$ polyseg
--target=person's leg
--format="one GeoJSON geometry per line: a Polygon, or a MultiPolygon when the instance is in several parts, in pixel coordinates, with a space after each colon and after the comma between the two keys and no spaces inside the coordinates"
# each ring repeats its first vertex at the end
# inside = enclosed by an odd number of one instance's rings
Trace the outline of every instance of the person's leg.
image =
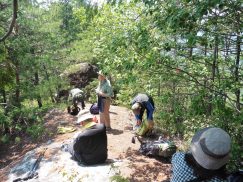
{"type": "Polygon", "coordinates": [[[67,108],[68,113],[71,113],[71,107],[69,105],[67,108]]]}
{"type": "Polygon", "coordinates": [[[153,129],[154,125],[153,116],[154,108],[154,104],[150,102],[148,102],[146,103],[147,113],[147,117],[148,127],[150,131],[153,129]]]}
{"type": "Polygon", "coordinates": [[[139,117],[141,122],[140,124],[140,126],[143,121],[143,116],[145,109],[142,107],[140,110],[139,117]]]}
{"type": "Polygon", "coordinates": [[[152,104],[153,103],[148,102],[146,103],[147,117],[148,122],[149,121],[153,121],[153,116],[154,108],[152,104]]]}
{"type": "Polygon", "coordinates": [[[83,98],[81,101],[82,109],[85,109],[85,104],[83,98]]]}
{"type": "Polygon", "coordinates": [[[99,112],[100,119],[100,123],[106,124],[105,123],[105,119],[104,112],[99,112]]]}
{"type": "Polygon", "coordinates": [[[78,106],[78,101],[76,96],[74,96],[72,100],[73,105],[76,109],[78,106]]]}
{"type": "Polygon", "coordinates": [[[105,124],[106,128],[110,128],[111,127],[110,122],[110,116],[109,112],[111,101],[110,99],[105,99],[104,102],[104,110],[105,124]]]}

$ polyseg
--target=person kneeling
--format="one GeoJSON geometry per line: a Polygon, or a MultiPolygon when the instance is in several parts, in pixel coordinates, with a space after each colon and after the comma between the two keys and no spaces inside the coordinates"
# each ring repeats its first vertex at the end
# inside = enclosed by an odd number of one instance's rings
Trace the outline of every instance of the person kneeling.
{"type": "Polygon", "coordinates": [[[69,146],[69,151],[71,154],[74,160],[78,161],[87,165],[92,165],[96,164],[105,163],[107,156],[108,149],[107,148],[107,140],[106,129],[104,124],[98,124],[92,121],[84,121],[81,123],[85,129],[84,131],[79,134],[69,146]]]}

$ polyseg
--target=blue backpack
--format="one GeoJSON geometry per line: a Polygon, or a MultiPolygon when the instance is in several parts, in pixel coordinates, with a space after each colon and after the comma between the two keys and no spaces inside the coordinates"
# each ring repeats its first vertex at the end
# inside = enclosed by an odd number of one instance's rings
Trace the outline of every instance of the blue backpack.
{"type": "Polygon", "coordinates": [[[95,103],[91,105],[90,109],[90,113],[93,114],[99,114],[99,110],[98,105],[99,104],[95,103]]]}

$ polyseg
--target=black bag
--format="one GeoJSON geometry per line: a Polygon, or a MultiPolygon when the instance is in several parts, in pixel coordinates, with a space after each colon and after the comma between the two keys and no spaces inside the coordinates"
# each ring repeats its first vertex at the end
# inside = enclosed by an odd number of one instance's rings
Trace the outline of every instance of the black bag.
{"type": "Polygon", "coordinates": [[[72,105],[71,108],[69,105],[67,108],[68,113],[74,116],[75,116],[79,113],[80,109],[78,106],[76,107],[72,105]]]}
{"type": "Polygon", "coordinates": [[[90,113],[93,114],[99,114],[99,110],[98,105],[99,104],[95,103],[91,105],[90,109],[90,113]]]}
{"type": "Polygon", "coordinates": [[[241,170],[238,171],[233,173],[228,176],[227,181],[230,182],[243,182],[243,171],[241,170]]]}
{"type": "Polygon", "coordinates": [[[68,113],[74,116],[75,116],[79,113],[80,109],[77,105],[77,107],[73,106],[70,107],[69,105],[67,108],[68,113]]]}
{"type": "Polygon", "coordinates": [[[108,155],[107,142],[106,128],[105,128],[104,124],[97,124],[87,129],[80,134],[78,136],[71,145],[69,149],[69,151],[72,155],[74,159],[78,161],[87,165],[91,165],[95,164],[104,163],[106,160],[108,155]]]}

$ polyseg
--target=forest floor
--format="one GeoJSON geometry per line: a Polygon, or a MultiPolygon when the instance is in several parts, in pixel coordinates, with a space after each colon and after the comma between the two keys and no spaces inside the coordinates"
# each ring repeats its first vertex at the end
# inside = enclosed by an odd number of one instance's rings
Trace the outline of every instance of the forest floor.
{"type": "MultiPolygon", "coordinates": [[[[134,135],[132,130],[133,122],[133,116],[130,110],[126,108],[117,106],[111,106],[110,112],[112,131],[107,132],[108,142],[108,159],[120,161],[127,161],[126,165],[119,167],[119,175],[133,182],[144,181],[142,182],[168,181],[170,178],[171,168],[171,164],[169,163],[159,161],[153,158],[150,158],[139,153],[139,149],[140,145],[138,141],[134,144],[131,141],[134,135]]],[[[81,130],[81,126],[73,124],[77,121],[77,117],[70,115],[65,111],[53,109],[48,112],[44,118],[46,132],[40,139],[34,141],[28,137],[23,136],[18,144],[8,144],[0,146],[0,177],[1,181],[7,181],[10,170],[19,162],[22,160],[27,152],[43,145],[50,140],[53,142],[61,142],[73,138],[74,134],[81,130]],[[74,127],[75,127],[76,131],[63,134],[58,134],[57,129],[61,122],[67,122],[74,127]]],[[[44,158],[48,158],[48,155],[52,155],[51,150],[47,148],[44,158]]],[[[90,104],[87,104],[87,108],[89,108],[90,104]]],[[[96,115],[98,120],[100,116],[96,115]]]]}

